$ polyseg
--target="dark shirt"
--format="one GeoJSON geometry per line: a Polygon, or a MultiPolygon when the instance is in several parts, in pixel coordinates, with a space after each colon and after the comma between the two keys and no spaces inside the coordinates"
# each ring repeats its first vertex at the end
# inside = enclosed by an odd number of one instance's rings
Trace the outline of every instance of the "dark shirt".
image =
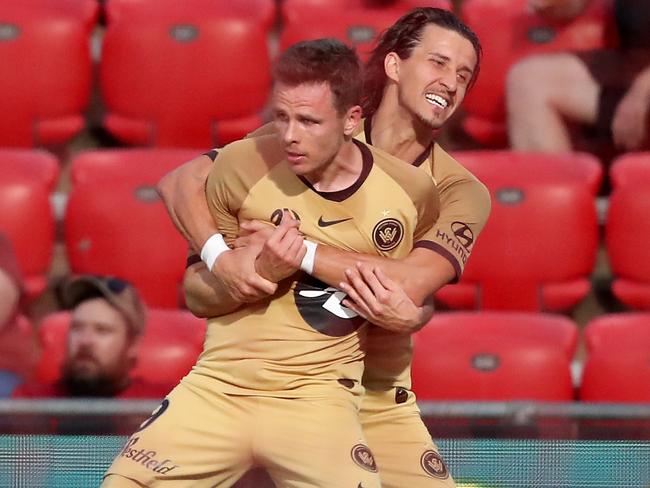
{"type": "Polygon", "coordinates": [[[617,0],[615,6],[616,19],[620,42],[621,47],[625,49],[650,49],[650,2],[647,0],[617,0]]]}

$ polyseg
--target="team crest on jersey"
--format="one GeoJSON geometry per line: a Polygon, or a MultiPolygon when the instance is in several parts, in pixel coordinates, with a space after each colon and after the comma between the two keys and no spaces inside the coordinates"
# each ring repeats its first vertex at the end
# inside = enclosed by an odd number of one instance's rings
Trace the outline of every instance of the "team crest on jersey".
{"type": "Polygon", "coordinates": [[[440,479],[446,479],[449,475],[447,468],[439,453],[433,450],[426,450],[421,457],[421,466],[426,473],[433,477],[440,479]]]}
{"type": "Polygon", "coordinates": [[[351,456],[355,463],[364,469],[371,472],[375,473],[378,471],[376,463],[371,451],[366,445],[362,444],[356,444],[351,451],[351,456]]]}
{"type": "Polygon", "coordinates": [[[402,240],[404,235],[404,228],[401,222],[393,218],[385,218],[376,224],[373,230],[373,242],[377,248],[383,251],[389,251],[397,247],[402,240]]]}
{"type": "Polygon", "coordinates": [[[283,213],[285,211],[291,214],[295,220],[300,221],[300,217],[298,213],[292,209],[286,208],[278,209],[273,211],[271,215],[270,220],[275,226],[279,225],[282,219],[283,213]]]}
{"type": "Polygon", "coordinates": [[[315,330],[328,336],[341,337],[350,334],[362,326],[365,320],[352,310],[342,305],[342,300],[346,297],[345,293],[322,282],[308,275],[304,275],[303,279],[297,282],[294,291],[294,300],[298,311],[305,322],[315,330]]]}

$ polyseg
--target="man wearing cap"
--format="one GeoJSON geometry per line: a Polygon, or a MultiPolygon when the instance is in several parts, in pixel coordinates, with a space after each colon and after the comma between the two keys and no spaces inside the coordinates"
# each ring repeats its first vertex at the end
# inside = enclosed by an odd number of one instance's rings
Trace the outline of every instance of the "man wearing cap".
{"type": "Polygon", "coordinates": [[[48,397],[106,397],[129,398],[160,398],[162,387],[137,378],[132,378],[128,375],[136,362],[139,342],[145,326],[145,309],[136,289],[128,283],[117,278],[86,275],[76,278],[66,283],[62,290],[62,300],[65,307],[71,309],[71,318],[67,341],[67,347],[60,378],[56,382],[46,383],[32,382],[21,385],[13,393],[13,398],[48,397]]]}

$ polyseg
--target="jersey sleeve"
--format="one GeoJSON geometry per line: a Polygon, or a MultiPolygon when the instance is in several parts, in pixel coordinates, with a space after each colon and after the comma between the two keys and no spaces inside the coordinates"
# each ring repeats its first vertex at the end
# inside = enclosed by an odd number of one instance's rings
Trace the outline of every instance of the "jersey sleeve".
{"type": "Polygon", "coordinates": [[[417,200],[416,204],[418,211],[418,220],[414,231],[413,242],[416,243],[425,238],[430,232],[433,226],[439,217],[440,207],[439,194],[432,180],[425,178],[420,179],[424,184],[421,189],[420,197],[417,200]]]}
{"type": "Polygon", "coordinates": [[[241,203],[238,199],[237,185],[237,177],[235,169],[236,162],[231,150],[227,146],[215,155],[214,162],[206,183],[205,192],[209,210],[226,242],[231,244],[238,232],[237,212],[241,203]]]}
{"type": "Polygon", "coordinates": [[[473,177],[468,177],[457,180],[440,191],[440,217],[425,235],[413,247],[424,247],[440,254],[450,262],[456,271],[456,281],[460,278],[475,243],[488,218],[491,208],[491,202],[489,192],[483,184],[473,177]]]}

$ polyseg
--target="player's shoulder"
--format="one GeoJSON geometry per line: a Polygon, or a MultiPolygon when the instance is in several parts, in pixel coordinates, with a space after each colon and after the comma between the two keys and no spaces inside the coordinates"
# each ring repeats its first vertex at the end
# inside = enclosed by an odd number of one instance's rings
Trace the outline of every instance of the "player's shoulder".
{"type": "Polygon", "coordinates": [[[267,134],[249,138],[241,139],[226,145],[219,151],[215,160],[218,164],[246,170],[258,166],[262,166],[268,168],[274,166],[286,158],[285,154],[280,142],[275,134],[267,134]]]}

